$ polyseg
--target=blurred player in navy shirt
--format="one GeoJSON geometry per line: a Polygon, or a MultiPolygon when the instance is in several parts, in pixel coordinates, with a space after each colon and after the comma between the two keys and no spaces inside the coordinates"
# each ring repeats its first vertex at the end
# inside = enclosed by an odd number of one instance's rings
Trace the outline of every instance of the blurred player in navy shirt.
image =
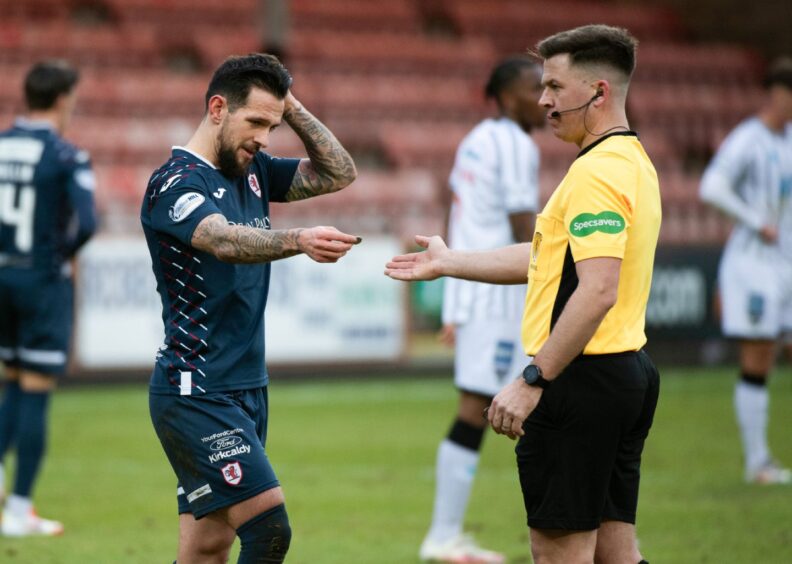
{"type": "MultiPolygon", "coordinates": [[[[63,532],[63,526],[58,522],[37,517],[30,496],[45,452],[48,400],[59,376],[65,372],[73,317],[73,291],[71,261],[77,251],[92,235],[96,226],[93,197],[94,181],[88,154],[67,142],[61,137],[69,123],[76,97],[77,71],[63,61],[45,61],[32,67],[25,79],[26,116],[18,118],[11,129],[0,133],[0,359],[5,364],[6,381],[4,397],[0,409],[0,462],[10,446],[15,445],[17,456],[16,479],[3,510],[1,531],[6,536],[56,535],[63,532]]],[[[0,464],[0,494],[3,490],[4,478],[0,464]]]]}
{"type": "Polygon", "coordinates": [[[255,54],[227,59],[214,73],[206,94],[205,116],[185,147],[174,147],[170,159],[152,174],[141,209],[141,219],[162,304],[165,339],[157,355],[150,387],[150,408],[153,425],[178,479],[177,494],[180,522],[178,562],[225,562],[236,535],[241,539],[240,562],[282,562],[290,545],[291,531],[279,484],[265,452],[268,411],[263,318],[269,284],[270,262],[302,253],[319,262],[336,262],[360,239],[329,227],[270,230],[269,201],[288,202],[337,191],[351,183],[357,175],[353,161],[335,137],[290,92],[291,76],[274,56],[255,54]],[[279,159],[260,152],[268,145],[269,135],[284,120],[303,141],[309,159],[279,159]]]}

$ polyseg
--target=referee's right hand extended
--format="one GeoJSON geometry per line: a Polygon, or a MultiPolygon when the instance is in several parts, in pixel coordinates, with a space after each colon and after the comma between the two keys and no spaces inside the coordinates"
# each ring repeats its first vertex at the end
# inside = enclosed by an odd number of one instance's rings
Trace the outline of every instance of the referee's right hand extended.
{"type": "Polygon", "coordinates": [[[405,254],[393,257],[386,265],[384,274],[396,280],[408,281],[427,280],[433,280],[443,275],[441,260],[450,251],[441,237],[437,236],[430,237],[418,235],[414,238],[418,245],[426,249],[426,251],[405,254]]]}
{"type": "Polygon", "coordinates": [[[315,261],[321,263],[334,263],[344,256],[353,246],[361,242],[361,238],[356,236],[344,233],[333,227],[323,226],[302,229],[297,237],[299,250],[315,261]]]}

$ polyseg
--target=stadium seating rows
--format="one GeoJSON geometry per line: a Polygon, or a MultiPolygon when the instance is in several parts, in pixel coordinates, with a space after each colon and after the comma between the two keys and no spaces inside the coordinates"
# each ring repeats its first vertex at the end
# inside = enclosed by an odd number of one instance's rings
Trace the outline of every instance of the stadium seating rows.
{"type": "MultiPolygon", "coordinates": [[[[408,229],[411,214],[427,223],[429,211],[444,219],[445,182],[460,138],[480,119],[491,112],[480,93],[489,68],[499,56],[522,51],[547,34],[582,23],[600,21],[629,27],[641,40],[639,63],[630,99],[630,116],[660,173],[666,208],[663,241],[721,241],[729,224],[697,203],[698,170],[688,170],[691,161],[704,162],[730,128],[754,109],[762,94],[756,82],[763,65],[753,52],[738,46],[690,44],[677,17],[663,9],[603,1],[562,0],[551,6],[537,0],[449,0],[372,2],[368,0],[292,0],[286,55],[295,79],[295,94],[352,149],[363,172],[354,189],[338,195],[339,207],[326,200],[334,213],[408,229]],[[412,188],[428,191],[429,201],[412,188]],[[366,172],[367,165],[384,171],[366,172]]],[[[0,114],[8,118],[21,109],[21,77],[31,60],[57,55],[75,61],[82,70],[81,98],[70,137],[92,152],[100,179],[100,203],[107,209],[120,207],[135,211],[150,171],[165,158],[171,145],[184,142],[202,113],[204,89],[211,69],[229,54],[254,51],[265,45],[257,0],[240,0],[233,4],[204,0],[94,0],[88,4],[49,0],[0,0],[0,73],[0,114]]],[[[534,134],[542,152],[541,186],[545,196],[560,179],[577,150],[558,141],[548,130],[534,134]]],[[[285,127],[272,137],[273,153],[301,157],[305,152],[296,136],[285,127]]],[[[310,203],[290,205],[286,217],[313,212],[310,203]]]]}

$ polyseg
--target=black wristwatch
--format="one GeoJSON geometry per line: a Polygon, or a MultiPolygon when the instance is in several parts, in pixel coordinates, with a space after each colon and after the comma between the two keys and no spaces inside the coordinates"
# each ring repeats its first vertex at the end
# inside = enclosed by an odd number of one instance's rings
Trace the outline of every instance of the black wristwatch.
{"type": "Polygon", "coordinates": [[[540,367],[534,364],[530,364],[523,369],[522,377],[526,383],[526,384],[544,389],[547,389],[551,382],[543,377],[543,373],[540,367]]]}

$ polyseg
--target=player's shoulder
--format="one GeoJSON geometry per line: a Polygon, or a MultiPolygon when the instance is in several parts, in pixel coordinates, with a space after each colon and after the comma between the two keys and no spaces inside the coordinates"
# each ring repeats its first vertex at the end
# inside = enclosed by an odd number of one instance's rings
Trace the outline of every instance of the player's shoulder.
{"type": "Polygon", "coordinates": [[[301,159],[293,159],[275,156],[263,151],[258,151],[254,158],[251,168],[257,168],[261,173],[266,175],[272,169],[281,166],[294,166],[293,164],[295,160],[299,161],[301,159]]]}
{"type": "Polygon", "coordinates": [[[499,133],[495,124],[496,120],[488,118],[475,125],[462,139],[458,147],[458,154],[464,156],[477,160],[485,158],[496,150],[497,146],[497,137],[499,133]]]}
{"type": "Polygon", "coordinates": [[[161,166],[152,173],[148,186],[149,191],[159,196],[170,190],[182,187],[189,187],[201,189],[208,185],[210,177],[216,176],[217,171],[212,167],[186,155],[176,152],[161,166]]]}
{"type": "Polygon", "coordinates": [[[721,146],[741,149],[746,150],[755,144],[758,140],[766,135],[766,128],[762,123],[760,119],[756,117],[750,117],[739,123],[725,138],[721,146]]]}
{"type": "Polygon", "coordinates": [[[53,132],[48,139],[52,146],[54,156],[60,163],[69,168],[73,168],[89,166],[91,159],[88,151],[61,137],[53,132]]]}

